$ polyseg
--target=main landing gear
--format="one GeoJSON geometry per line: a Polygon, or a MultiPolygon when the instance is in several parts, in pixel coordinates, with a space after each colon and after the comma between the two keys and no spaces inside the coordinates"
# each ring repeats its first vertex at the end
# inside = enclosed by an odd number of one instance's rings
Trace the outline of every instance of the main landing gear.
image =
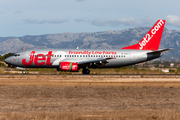
{"type": "Polygon", "coordinates": [[[82,73],[85,74],[90,74],[90,70],[86,68],[83,68],[82,73]]]}

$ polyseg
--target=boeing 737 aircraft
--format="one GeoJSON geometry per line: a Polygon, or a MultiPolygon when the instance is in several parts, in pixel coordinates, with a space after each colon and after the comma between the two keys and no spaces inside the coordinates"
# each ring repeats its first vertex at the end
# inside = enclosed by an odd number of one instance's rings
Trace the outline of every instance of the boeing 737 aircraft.
{"type": "MultiPolygon", "coordinates": [[[[82,73],[85,74],[89,74],[90,72],[91,71],[87,68],[112,68],[126,66],[135,64],[151,60],[157,58],[161,56],[163,52],[170,50],[171,49],[167,49],[159,50],[159,47],[163,31],[165,24],[165,20],[158,20],[155,24],[145,36],[144,36],[140,42],[134,45],[126,47],[119,49],[49,49],[51,48],[43,49],[35,49],[23,51],[17,53],[5,59],[6,63],[17,67],[26,68],[55,68],[59,71],[70,71],[75,72],[79,71],[79,69],[83,68],[82,73]]],[[[26,73],[25,69],[22,73],[26,73]]]]}

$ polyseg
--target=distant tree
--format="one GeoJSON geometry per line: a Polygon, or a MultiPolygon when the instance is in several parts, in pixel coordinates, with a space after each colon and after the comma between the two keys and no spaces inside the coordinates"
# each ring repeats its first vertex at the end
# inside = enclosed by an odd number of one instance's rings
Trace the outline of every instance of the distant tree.
{"type": "Polygon", "coordinates": [[[11,56],[15,53],[7,53],[9,54],[6,54],[3,56],[6,60],[6,58],[11,56]]]}
{"type": "Polygon", "coordinates": [[[4,56],[0,55],[0,61],[3,61],[8,57],[12,56],[14,53],[10,53],[3,55],[4,56]]]}
{"type": "Polygon", "coordinates": [[[0,55],[0,61],[4,61],[5,58],[3,58],[5,57],[0,55]]]}

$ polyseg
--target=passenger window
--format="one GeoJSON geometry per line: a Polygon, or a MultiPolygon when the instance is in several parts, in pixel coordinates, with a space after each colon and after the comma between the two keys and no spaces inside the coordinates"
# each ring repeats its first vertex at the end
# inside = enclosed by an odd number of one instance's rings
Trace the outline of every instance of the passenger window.
{"type": "Polygon", "coordinates": [[[76,56],[79,57],[79,55],[76,56]]]}
{"type": "Polygon", "coordinates": [[[82,57],[82,55],[79,56],[82,57]]]}
{"type": "Polygon", "coordinates": [[[56,56],[59,57],[59,55],[56,56]]]}
{"type": "Polygon", "coordinates": [[[75,57],[77,56],[75,55],[74,55],[75,57]]]}

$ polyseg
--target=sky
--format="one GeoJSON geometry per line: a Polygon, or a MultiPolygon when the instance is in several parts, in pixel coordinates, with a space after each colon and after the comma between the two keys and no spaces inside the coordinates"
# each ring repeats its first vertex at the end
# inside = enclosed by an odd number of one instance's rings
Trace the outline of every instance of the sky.
{"type": "Polygon", "coordinates": [[[0,37],[5,37],[12,36],[19,37],[27,35],[40,35],[47,34],[66,33],[95,32],[99,32],[111,30],[116,30],[114,31],[123,30],[129,28],[140,27],[153,26],[158,19],[166,19],[166,28],[172,30],[180,30],[180,0],[0,0],[0,37]]]}

